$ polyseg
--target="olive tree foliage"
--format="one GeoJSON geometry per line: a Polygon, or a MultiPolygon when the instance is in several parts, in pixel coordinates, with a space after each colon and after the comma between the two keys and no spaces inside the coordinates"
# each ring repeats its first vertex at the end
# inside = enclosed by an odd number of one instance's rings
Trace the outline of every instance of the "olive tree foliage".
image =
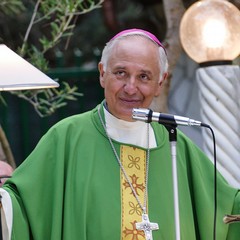
{"type": "Polygon", "coordinates": [[[6,13],[7,15],[16,14],[25,9],[21,1],[17,0],[2,0],[0,3],[0,11],[6,13]]]}
{"type": "MultiPolygon", "coordinates": [[[[22,44],[17,50],[18,54],[43,72],[47,72],[49,68],[48,60],[45,55],[48,51],[52,49],[64,39],[69,38],[72,36],[75,25],[76,18],[80,15],[85,14],[95,9],[100,8],[104,0],[37,0],[35,3],[29,24],[26,31],[22,44]],[[43,31],[39,37],[39,42],[36,44],[32,44],[29,39],[30,39],[31,32],[36,25],[47,26],[47,31],[43,31]]],[[[59,108],[64,106],[67,104],[66,100],[76,100],[78,96],[81,96],[76,86],[71,86],[66,82],[61,82],[61,85],[59,89],[50,89],[36,90],[12,91],[11,93],[27,101],[32,104],[38,115],[42,117],[51,115],[59,108]]],[[[11,15],[18,14],[27,10],[21,0],[0,0],[0,11],[7,15],[11,15]]]]}
{"type": "MultiPolygon", "coordinates": [[[[38,0],[34,2],[34,8],[21,45],[17,49],[18,54],[43,72],[47,72],[49,68],[49,64],[46,57],[47,52],[52,49],[64,39],[69,38],[73,35],[73,31],[75,27],[75,21],[78,16],[89,12],[101,7],[104,0],[38,0]],[[39,42],[36,44],[31,43],[29,39],[33,29],[37,25],[48,26],[47,32],[40,32],[39,42]]],[[[66,105],[68,100],[76,100],[78,96],[81,96],[76,86],[71,87],[67,82],[61,82],[60,89],[49,89],[29,91],[11,91],[12,94],[24,99],[32,105],[40,117],[48,116],[54,113],[57,109],[66,105]]],[[[29,11],[24,4],[22,0],[0,0],[0,13],[6,16],[14,16],[29,11]]],[[[0,149],[5,157],[5,159],[0,159],[5,161],[15,168],[16,164],[10,146],[3,130],[0,125],[0,149]]],[[[4,99],[0,96],[3,103],[4,103],[4,99]]],[[[3,36],[1,41],[4,41],[3,36]]]]}

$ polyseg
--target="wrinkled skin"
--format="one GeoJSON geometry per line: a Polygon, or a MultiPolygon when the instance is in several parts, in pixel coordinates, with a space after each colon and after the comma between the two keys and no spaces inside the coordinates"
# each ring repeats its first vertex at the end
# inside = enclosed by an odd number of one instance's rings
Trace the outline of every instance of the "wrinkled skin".
{"type": "Polygon", "coordinates": [[[160,72],[158,48],[154,43],[144,38],[129,38],[127,39],[123,39],[117,43],[112,50],[109,57],[105,72],[102,63],[99,63],[100,81],[101,86],[104,88],[105,97],[109,112],[116,117],[126,121],[133,121],[132,116],[132,108],[148,108],[154,97],[159,96],[162,82],[165,79],[160,79],[160,72]]]}

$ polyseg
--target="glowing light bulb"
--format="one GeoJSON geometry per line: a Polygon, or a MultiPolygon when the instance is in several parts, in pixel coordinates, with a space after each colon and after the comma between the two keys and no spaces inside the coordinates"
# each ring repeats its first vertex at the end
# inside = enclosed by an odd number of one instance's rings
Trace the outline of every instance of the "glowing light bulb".
{"type": "Polygon", "coordinates": [[[187,10],[182,18],[180,25],[180,40],[185,51],[195,62],[201,63],[215,61],[231,61],[238,57],[240,53],[240,13],[239,9],[229,2],[224,0],[204,0],[196,2],[187,10]]]}
{"type": "Polygon", "coordinates": [[[221,21],[214,19],[209,19],[205,24],[203,27],[203,31],[202,34],[203,40],[208,48],[215,48],[224,47],[224,43],[226,38],[227,38],[227,32],[225,24],[221,21]]]}

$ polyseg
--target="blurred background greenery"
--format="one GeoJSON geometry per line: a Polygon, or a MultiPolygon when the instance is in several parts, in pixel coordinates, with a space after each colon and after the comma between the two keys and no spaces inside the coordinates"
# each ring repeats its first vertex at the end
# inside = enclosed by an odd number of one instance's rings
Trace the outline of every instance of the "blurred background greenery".
{"type": "MultiPolygon", "coordinates": [[[[18,165],[26,158],[36,145],[42,135],[55,123],[65,117],[91,109],[103,99],[103,92],[99,85],[98,80],[97,64],[102,50],[106,42],[116,33],[123,29],[130,28],[142,28],[152,32],[161,40],[168,50],[170,65],[170,76],[165,88],[165,97],[163,109],[167,111],[167,100],[172,72],[182,50],[178,38],[178,28],[180,19],[186,8],[196,1],[186,0],[94,0],[0,0],[0,43],[4,44],[54,79],[58,80],[61,85],[60,89],[29,92],[1,92],[0,122],[9,142],[13,154],[14,162],[18,165]]],[[[240,0],[231,1],[239,8],[240,0]]],[[[4,149],[1,159],[6,158],[6,153],[4,149]]]]}

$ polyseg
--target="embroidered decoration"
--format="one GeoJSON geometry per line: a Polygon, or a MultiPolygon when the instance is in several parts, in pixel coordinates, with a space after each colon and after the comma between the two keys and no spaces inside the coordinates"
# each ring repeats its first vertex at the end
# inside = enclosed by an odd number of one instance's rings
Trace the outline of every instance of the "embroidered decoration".
{"type": "MultiPolygon", "coordinates": [[[[138,203],[131,189],[129,184],[121,171],[121,194],[122,200],[121,198],[122,216],[122,228],[121,240],[141,240],[145,239],[144,231],[136,229],[136,222],[142,222],[142,213],[141,208],[138,203]]],[[[138,196],[140,201],[143,202],[144,200],[145,186],[144,186],[146,170],[146,151],[128,146],[121,146],[120,153],[120,158],[122,163],[125,170],[128,175],[132,185],[138,196]]]]}

